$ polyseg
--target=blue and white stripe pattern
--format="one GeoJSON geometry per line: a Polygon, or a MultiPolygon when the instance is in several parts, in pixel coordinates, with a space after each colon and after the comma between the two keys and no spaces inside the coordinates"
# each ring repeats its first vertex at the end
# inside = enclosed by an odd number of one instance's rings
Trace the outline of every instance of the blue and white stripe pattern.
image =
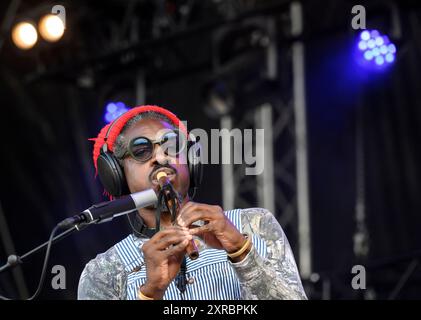
{"type": "MultiPolygon", "coordinates": [[[[186,290],[183,294],[177,289],[174,281],[169,285],[163,298],[166,300],[231,300],[242,299],[241,295],[240,284],[233,268],[228,260],[226,251],[207,248],[200,252],[200,257],[194,261],[187,258],[187,264],[186,277],[190,280],[186,290]]],[[[143,264],[143,254],[139,245],[139,240],[131,235],[115,245],[118,254],[128,275],[127,281],[126,296],[127,300],[133,300],[137,299],[137,293],[141,285],[146,282],[146,269],[143,264]]],[[[242,233],[241,218],[242,209],[237,209],[225,212],[228,218],[236,227],[242,233]]],[[[264,258],[266,257],[266,242],[257,235],[253,234],[252,239],[253,244],[258,253],[264,258]]]]}

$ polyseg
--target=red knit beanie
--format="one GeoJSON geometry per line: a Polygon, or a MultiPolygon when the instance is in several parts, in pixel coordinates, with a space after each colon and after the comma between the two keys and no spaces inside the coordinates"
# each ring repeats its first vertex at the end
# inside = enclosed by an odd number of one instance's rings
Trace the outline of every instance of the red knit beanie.
{"type": "Polygon", "coordinates": [[[93,160],[96,172],[97,172],[97,160],[100,154],[101,149],[106,142],[107,144],[107,148],[110,152],[114,152],[114,145],[118,136],[121,132],[128,121],[134,117],[138,115],[143,113],[152,112],[160,114],[164,116],[169,119],[174,126],[183,132],[187,135],[187,129],[177,116],[168,110],[158,106],[147,105],[135,107],[126,112],[122,115],[112,122],[103,127],[100,132],[96,138],[89,139],[95,142],[93,150],[93,160]]]}

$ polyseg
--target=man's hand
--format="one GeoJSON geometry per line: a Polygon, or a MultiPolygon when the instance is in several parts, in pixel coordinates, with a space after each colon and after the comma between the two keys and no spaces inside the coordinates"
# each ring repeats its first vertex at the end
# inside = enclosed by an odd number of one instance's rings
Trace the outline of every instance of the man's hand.
{"type": "Polygon", "coordinates": [[[186,248],[192,237],[189,233],[188,229],[176,226],[171,226],[162,231],[158,232],[147,242],[143,245],[142,249],[144,254],[145,260],[147,279],[146,283],[141,288],[142,293],[147,296],[156,299],[161,299],[163,296],[168,286],[176,276],[180,268],[181,263],[186,252],[186,248]]]}
{"type": "Polygon", "coordinates": [[[245,238],[237,229],[225,215],[221,207],[193,202],[190,201],[181,208],[177,221],[178,225],[190,228],[193,223],[200,220],[206,223],[202,226],[189,229],[191,235],[196,235],[203,239],[208,246],[218,249],[223,249],[230,253],[237,251],[242,247],[245,241],[245,238]]]}

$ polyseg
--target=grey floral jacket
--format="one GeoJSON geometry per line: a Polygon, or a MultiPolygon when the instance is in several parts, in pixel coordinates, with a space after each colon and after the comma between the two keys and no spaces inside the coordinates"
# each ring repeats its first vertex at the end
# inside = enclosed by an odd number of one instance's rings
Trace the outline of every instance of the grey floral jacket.
{"type": "MultiPolygon", "coordinates": [[[[256,236],[264,242],[264,256],[262,256],[254,245],[249,253],[241,262],[233,263],[226,258],[225,262],[238,281],[238,293],[237,298],[246,300],[263,299],[307,299],[300,278],[292,251],[286,236],[278,222],[271,212],[262,208],[250,208],[248,209],[237,209],[241,232],[256,236]]],[[[135,298],[135,296],[130,294],[128,287],[132,277],[132,272],[118,251],[117,246],[114,246],[104,253],[100,254],[86,265],[80,278],[78,290],[78,299],[113,300],[135,298]]],[[[132,235],[133,240],[141,255],[141,248],[147,238],[139,238],[132,235]]],[[[136,280],[139,288],[143,280],[136,280]]],[[[190,299],[201,299],[193,294],[190,299]]],[[[220,253],[222,250],[211,249],[220,253]]],[[[172,295],[163,298],[171,299],[172,295]]],[[[187,264],[187,272],[189,272],[189,264],[187,264]]]]}

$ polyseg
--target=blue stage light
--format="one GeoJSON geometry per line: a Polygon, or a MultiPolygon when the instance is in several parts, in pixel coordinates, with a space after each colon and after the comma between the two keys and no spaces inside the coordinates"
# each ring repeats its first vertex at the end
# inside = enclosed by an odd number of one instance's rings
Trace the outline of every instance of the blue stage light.
{"type": "Polygon", "coordinates": [[[374,39],[370,39],[367,43],[368,48],[372,49],[373,48],[376,46],[376,43],[374,39]]]}
{"type": "Polygon", "coordinates": [[[369,61],[373,59],[373,54],[371,50],[367,50],[369,51],[365,51],[364,56],[365,59],[369,61]]]}
{"type": "Polygon", "coordinates": [[[369,32],[365,30],[365,31],[362,32],[360,36],[361,39],[366,41],[370,39],[370,34],[369,32]]]}
{"type": "Polygon", "coordinates": [[[380,66],[381,65],[383,65],[385,61],[384,60],[383,56],[381,54],[379,57],[378,55],[375,59],[375,63],[380,66]]]}
{"type": "Polygon", "coordinates": [[[393,54],[396,53],[396,48],[394,44],[389,44],[388,49],[389,52],[393,54]]]}
{"type": "Polygon", "coordinates": [[[373,30],[371,31],[370,32],[370,37],[374,39],[380,36],[380,34],[377,30],[373,30]]]}
{"type": "Polygon", "coordinates": [[[382,46],[384,43],[384,41],[382,37],[377,37],[375,40],[377,46],[382,46]]]}
{"type": "Polygon", "coordinates": [[[380,54],[381,53],[384,55],[388,53],[388,49],[386,45],[382,45],[379,50],[380,50],[380,54]]]}
{"type": "Polygon", "coordinates": [[[394,61],[395,60],[395,56],[391,53],[389,53],[385,56],[385,60],[390,63],[394,61]]]}
{"type": "Polygon", "coordinates": [[[114,120],[122,114],[129,110],[129,108],[122,102],[110,102],[106,104],[105,110],[106,112],[104,116],[104,119],[106,123],[112,122],[114,120]]]}
{"type": "Polygon", "coordinates": [[[358,43],[360,44],[358,45],[360,50],[364,50],[363,51],[367,49],[367,42],[362,40],[358,43]]]}
{"type": "Polygon", "coordinates": [[[395,45],[391,42],[387,35],[382,35],[379,31],[375,30],[365,30],[360,33],[357,44],[358,50],[357,49],[358,60],[362,62],[363,65],[370,66],[377,68],[383,68],[389,65],[395,61],[395,55],[397,50],[395,45]]]}
{"type": "Polygon", "coordinates": [[[117,111],[117,105],[115,103],[111,102],[107,104],[106,109],[107,113],[113,114],[114,113],[117,111]]]}

